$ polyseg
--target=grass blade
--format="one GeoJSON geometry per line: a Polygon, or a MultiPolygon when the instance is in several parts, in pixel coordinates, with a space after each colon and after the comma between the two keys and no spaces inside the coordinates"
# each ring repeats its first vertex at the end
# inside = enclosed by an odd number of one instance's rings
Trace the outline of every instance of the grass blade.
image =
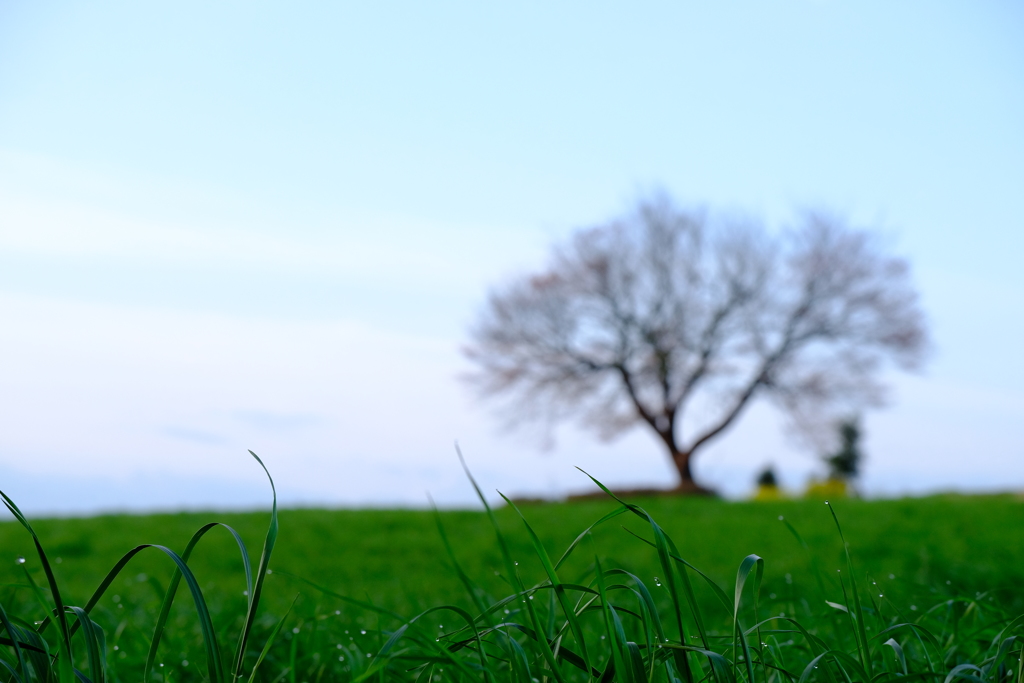
{"type": "Polygon", "coordinates": [[[561,582],[546,550],[534,530],[518,507],[503,494],[498,493],[520,516],[530,536],[535,552],[539,558],[546,573],[571,630],[578,645],[587,670],[591,669],[591,663],[582,629],[574,609],[561,582]]]}
{"type": "Polygon", "coordinates": [[[57,618],[60,641],[60,654],[58,658],[58,675],[61,683],[72,683],[74,676],[70,640],[71,636],[64,606],[58,585],[47,557],[36,533],[27,519],[13,501],[4,493],[0,490],[0,495],[5,505],[23,527],[28,531],[32,538],[46,576],[54,604],[53,611],[57,618]]]}
{"type": "Polygon", "coordinates": [[[849,572],[853,599],[853,614],[855,618],[855,631],[858,641],[858,650],[862,668],[866,673],[869,680],[873,674],[871,656],[864,621],[864,614],[862,609],[850,552],[834,508],[829,501],[825,502],[832,516],[840,535],[843,546],[849,572]]]}
{"type": "Polygon", "coordinates": [[[904,676],[908,675],[908,669],[905,655],[903,650],[899,643],[894,638],[890,638],[883,644],[892,648],[895,654],[897,661],[900,665],[904,676]]]}
{"type": "MultiPolygon", "coordinates": [[[[703,572],[681,557],[677,555],[671,555],[671,558],[688,569],[693,571],[706,581],[706,583],[725,608],[731,610],[732,606],[728,597],[724,590],[712,579],[703,572]]],[[[627,528],[623,527],[623,530],[653,548],[657,547],[655,543],[643,538],[627,528]]]]}
{"type": "Polygon", "coordinates": [[[255,582],[249,590],[249,604],[243,628],[239,638],[232,681],[236,680],[240,677],[244,663],[246,646],[255,619],[268,569],[271,556],[274,549],[279,531],[276,492],[272,478],[264,463],[251,449],[249,452],[262,468],[266,474],[272,490],[272,507],[270,524],[266,535],[255,582]]]}
{"type": "MultiPolygon", "coordinates": [[[[160,611],[157,618],[144,670],[144,681],[149,680],[149,676],[156,661],[158,650],[176,593],[183,575],[180,570],[176,569],[164,594],[160,611]]],[[[242,540],[236,531],[229,526],[214,521],[203,526],[192,536],[180,556],[186,564],[189,560],[192,553],[199,541],[212,529],[220,526],[225,528],[232,534],[240,548],[250,589],[251,589],[251,570],[247,551],[242,540]]]]}
{"type": "MultiPolygon", "coordinates": [[[[495,531],[500,549],[502,554],[513,590],[522,595],[526,596],[526,589],[516,568],[516,564],[513,560],[506,541],[491,507],[487,502],[466,464],[457,443],[456,450],[465,473],[480,500],[495,531]]],[[[545,637],[541,636],[536,640],[541,648],[541,653],[556,680],[560,683],[564,681],[550,644],[545,637]]],[[[527,610],[534,628],[538,634],[543,634],[543,629],[532,601],[524,598],[527,610]]]]}
{"type": "Polygon", "coordinates": [[[626,683],[630,683],[630,668],[626,666],[627,657],[624,651],[627,640],[619,617],[608,599],[604,576],[599,559],[595,557],[596,579],[605,625],[605,631],[611,644],[612,658],[605,670],[607,675],[602,676],[602,680],[606,679],[609,668],[614,667],[614,672],[620,672],[620,678],[626,683]]]}
{"type": "Polygon", "coordinates": [[[76,616],[81,627],[82,634],[86,646],[90,680],[94,683],[105,683],[105,642],[101,627],[93,621],[85,610],[79,607],[68,607],[67,609],[76,616]]]}
{"type": "MultiPolygon", "coordinates": [[[[752,664],[749,647],[739,624],[739,613],[744,585],[752,569],[755,571],[754,585],[753,590],[755,594],[759,591],[764,565],[763,559],[754,554],[750,554],[742,561],[737,573],[734,602],[733,619],[733,655],[734,667],[738,666],[736,637],[740,640],[744,656],[748,682],[753,683],[754,679],[752,664]]],[[[734,672],[734,677],[739,678],[734,672]]]]}
{"type": "Polygon", "coordinates": [[[264,646],[255,663],[248,679],[248,683],[254,683],[255,679],[256,673],[274,643],[286,620],[290,614],[300,594],[296,594],[286,612],[276,624],[269,634],[264,646]]]}
{"type": "Polygon", "coordinates": [[[459,579],[469,595],[471,600],[481,616],[489,613],[477,587],[465,572],[456,557],[450,543],[439,512],[431,499],[432,507],[437,528],[446,552],[459,579]]]}
{"type": "Polygon", "coordinates": [[[802,673],[798,683],[806,683],[814,673],[820,663],[827,657],[831,657],[839,666],[842,671],[844,664],[854,671],[853,680],[864,681],[870,681],[871,679],[858,661],[845,652],[838,650],[830,649],[818,655],[808,663],[802,673]]]}
{"type": "MultiPolygon", "coordinates": [[[[677,575],[676,567],[670,559],[679,554],[673,542],[649,514],[641,508],[621,500],[599,481],[580,468],[577,468],[603,490],[607,494],[650,525],[655,538],[655,546],[674,608],[674,615],[680,639],[680,644],[686,644],[686,633],[679,594],[680,588],[675,579],[677,575]]],[[[706,632],[685,567],[677,573],[698,630],[704,650],[710,650],[706,632]]],[[[687,683],[694,683],[694,676],[690,662],[685,652],[680,650],[675,662],[682,671],[687,683]]]]}
{"type": "Polygon", "coordinates": [[[554,565],[556,571],[565,562],[581,541],[596,527],[630,510],[625,504],[620,507],[607,514],[590,526],[577,536],[554,565]]]}
{"type": "MultiPolygon", "coordinates": [[[[207,656],[210,679],[211,683],[222,683],[224,677],[219,648],[210,613],[197,580],[183,559],[172,550],[164,546],[156,544],[142,544],[127,552],[107,574],[83,609],[85,614],[89,614],[118,575],[137,554],[148,548],[155,548],[169,557],[185,579],[195,606],[207,656]]],[[[38,627],[41,632],[49,621],[49,617],[38,627]]]]}
{"type": "Polygon", "coordinates": [[[28,673],[24,656],[21,647],[22,634],[12,624],[7,614],[2,605],[0,605],[0,624],[9,635],[14,652],[20,675],[12,672],[19,683],[24,679],[28,678],[28,673]]]}
{"type": "MultiPolygon", "coordinates": [[[[653,597],[643,582],[633,574],[623,569],[610,569],[605,572],[606,576],[610,575],[621,574],[630,578],[635,583],[636,587],[635,592],[644,608],[650,616],[650,624],[654,631],[653,640],[659,645],[666,641],[663,626],[656,606],[653,597]]],[[[647,645],[653,647],[653,642],[647,645]]]]}

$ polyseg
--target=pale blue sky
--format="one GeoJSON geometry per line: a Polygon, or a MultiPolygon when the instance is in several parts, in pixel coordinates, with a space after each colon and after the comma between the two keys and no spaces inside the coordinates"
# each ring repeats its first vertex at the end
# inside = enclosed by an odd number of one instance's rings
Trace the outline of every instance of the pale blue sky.
{"type": "MultiPolygon", "coordinates": [[[[609,446],[567,427],[550,453],[505,433],[454,379],[465,367],[457,350],[488,285],[541,264],[549,246],[578,227],[613,217],[651,189],[666,188],[681,202],[761,215],[778,227],[804,207],[826,207],[882,231],[893,249],[909,257],[933,330],[936,351],[922,376],[893,376],[892,406],[868,416],[866,491],[880,495],[958,487],[971,490],[1024,488],[1024,322],[1024,9],[1015,2],[793,2],[770,3],[396,3],[0,3],[0,355],[0,485],[30,510],[85,511],[103,508],[257,504],[265,500],[259,472],[245,461],[245,447],[263,455],[292,504],[423,504],[426,490],[445,505],[470,500],[451,448],[456,438],[487,488],[547,496],[584,485],[573,464],[619,486],[668,484],[672,473],[655,443],[640,431],[609,446]]],[[[731,495],[743,495],[760,465],[773,460],[794,488],[815,468],[815,460],[782,433],[777,415],[757,408],[740,427],[698,458],[697,474],[731,495]]]]}

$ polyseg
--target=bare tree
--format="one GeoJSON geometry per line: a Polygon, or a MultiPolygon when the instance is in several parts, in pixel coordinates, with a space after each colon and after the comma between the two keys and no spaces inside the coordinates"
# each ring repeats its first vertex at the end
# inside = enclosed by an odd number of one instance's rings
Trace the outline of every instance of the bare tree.
{"type": "Polygon", "coordinates": [[[772,398],[800,428],[809,429],[883,400],[883,388],[877,379],[887,360],[910,369],[922,359],[928,337],[905,261],[885,254],[871,233],[849,227],[841,221],[819,213],[806,213],[797,228],[774,236],[753,220],[713,220],[702,212],[678,210],[665,196],[642,202],[631,216],[579,232],[555,251],[547,269],[492,291],[463,351],[475,368],[467,377],[482,396],[506,399],[505,416],[512,425],[535,418],[549,424],[574,416],[609,439],[638,423],[648,426],[664,446],[678,472],[680,489],[699,491],[691,467],[693,456],[732,426],[755,397],[772,398]]]}

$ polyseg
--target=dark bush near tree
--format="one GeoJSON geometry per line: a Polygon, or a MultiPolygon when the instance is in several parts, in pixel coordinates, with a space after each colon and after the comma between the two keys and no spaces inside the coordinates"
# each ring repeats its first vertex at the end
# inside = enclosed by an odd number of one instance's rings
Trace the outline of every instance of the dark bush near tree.
{"type": "Polygon", "coordinates": [[[861,432],[858,420],[854,419],[849,419],[840,423],[838,429],[841,445],[838,451],[834,454],[824,459],[830,468],[829,477],[833,479],[847,481],[855,479],[860,474],[860,467],[863,457],[860,447],[861,432]]]}
{"type": "Polygon", "coordinates": [[[778,483],[776,475],[773,467],[769,465],[760,472],[756,479],[756,484],[760,487],[777,487],[778,483]]]}

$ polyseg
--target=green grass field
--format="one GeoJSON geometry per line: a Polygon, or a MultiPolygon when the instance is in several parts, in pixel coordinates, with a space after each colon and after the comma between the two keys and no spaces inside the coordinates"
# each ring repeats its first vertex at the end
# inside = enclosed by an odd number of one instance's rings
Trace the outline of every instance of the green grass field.
{"type": "MultiPolygon", "coordinates": [[[[440,518],[458,564],[477,586],[487,605],[512,593],[510,571],[518,572],[524,588],[543,586],[548,576],[518,512],[507,506],[494,511],[513,563],[510,569],[488,517],[483,512],[398,510],[281,510],[280,528],[250,645],[247,672],[279,619],[289,613],[256,679],[304,682],[356,679],[401,623],[433,606],[451,604],[476,615],[475,603],[449,559],[436,521],[440,518]]],[[[852,554],[853,572],[873,628],[925,618],[936,605],[947,605],[946,625],[974,616],[974,638],[1024,611],[1024,503],[1020,497],[944,495],[913,499],[833,502],[852,554]]],[[[823,501],[729,502],[715,500],[658,498],[627,501],[644,507],[674,542],[681,556],[732,596],[740,563],[753,552],[765,561],[757,618],[783,614],[803,620],[813,632],[831,633],[852,653],[859,642],[846,614],[825,601],[850,606],[850,572],[835,522],[823,501]]],[[[269,522],[270,511],[246,513],[195,513],[32,520],[67,605],[84,605],[116,560],[138,543],[158,543],[180,552],[197,529],[208,521],[224,522],[238,531],[256,560],[269,522]]],[[[149,548],[134,558],[92,610],[91,618],[104,630],[108,680],[140,680],[162,597],[175,568],[164,554],[149,548]]],[[[673,602],[658,551],[635,536],[653,540],[651,524],[628,512],[608,521],[584,537],[557,575],[566,584],[595,587],[595,563],[627,570],[645,583],[666,625],[673,602]]],[[[212,529],[188,562],[201,588],[221,642],[232,646],[245,618],[247,595],[239,549],[226,529],[212,529]]],[[[45,618],[44,604],[28,580],[47,585],[31,537],[17,521],[0,524],[0,605],[29,623],[45,618]]],[[[152,680],[208,680],[202,635],[188,591],[178,590],[152,680]]],[[[610,498],[605,502],[529,505],[521,510],[553,562],[585,528],[620,506],[610,498]]],[[[691,572],[694,604],[684,610],[687,633],[695,633],[694,611],[700,613],[709,639],[733,637],[732,612],[703,580],[691,572]]],[[[616,648],[606,644],[602,619],[596,607],[578,617],[581,636],[610,663],[616,648]]],[[[436,654],[408,674],[393,662],[374,676],[442,677],[436,654]]],[[[451,613],[429,615],[430,633],[440,639],[466,625],[451,613]]],[[[558,612],[550,588],[536,593],[552,629],[558,612]]],[[[535,681],[547,655],[541,646],[522,659],[535,681]]],[[[765,656],[733,653],[734,679],[744,678],[740,660],[765,662],[765,656]]],[[[642,628],[642,610],[635,605],[623,613],[639,615],[623,633],[642,628]]],[[[473,680],[467,673],[450,664],[451,680],[473,680]]],[[[510,614],[526,622],[526,609],[511,604],[510,614]]],[[[787,677],[766,668],[754,678],[787,677]]],[[[507,680],[526,676],[509,663],[507,680]]],[[[619,677],[631,651],[622,648],[619,677]]],[[[649,656],[650,679],[656,679],[654,658],[649,656]]],[[[721,677],[709,663],[705,676],[721,677]]],[[[84,644],[74,661],[87,659],[84,644]]],[[[842,664],[831,664],[838,681],[842,664]]],[[[877,658],[881,641],[870,644],[877,658]]]]}

